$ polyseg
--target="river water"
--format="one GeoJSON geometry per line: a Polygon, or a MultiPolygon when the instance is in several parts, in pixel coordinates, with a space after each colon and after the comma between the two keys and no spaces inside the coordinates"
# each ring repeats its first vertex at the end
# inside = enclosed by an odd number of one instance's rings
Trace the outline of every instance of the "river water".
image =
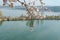
{"type": "Polygon", "coordinates": [[[0,40],[60,40],[60,20],[29,20],[25,21],[4,21],[0,22],[0,40]]]}

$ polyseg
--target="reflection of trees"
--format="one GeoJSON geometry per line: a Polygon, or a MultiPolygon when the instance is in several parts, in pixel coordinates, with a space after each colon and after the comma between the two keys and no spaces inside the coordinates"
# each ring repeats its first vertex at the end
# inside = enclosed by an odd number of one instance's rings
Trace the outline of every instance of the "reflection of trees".
{"type": "Polygon", "coordinates": [[[0,27],[2,25],[4,21],[0,21],[0,27]]]}
{"type": "MultiPolygon", "coordinates": [[[[30,27],[34,27],[34,23],[35,21],[34,20],[31,20],[27,21],[26,25],[30,27]]],[[[39,25],[41,24],[41,26],[44,22],[44,20],[37,20],[36,19],[36,24],[39,25]]]]}
{"type": "Polygon", "coordinates": [[[42,25],[44,22],[44,20],[40,20],[41,22],[42,25]]]}
{"type": "MultiPolygon", "coordinates": [[[[30,20],[28,21],[27,21],[26,25],[30,27],[30,29],[28,30],[33,31],[33,27],[34,27],[35,20],[30,20]]],[[[36,25],[39,26],[40,25],[41,27],[44,22],[44,20],[36,20],[36,25]]]]}
{"type": "Polygon", "coordinates": [[[27,26],[33,27],[34,20],[29,20],[31,21],[27,21],[27,26]]]}
{"type": "Polygon", "coordinates": [[[36,20],[36,24],[38,25],[42,25],[44,22],[44,20],[36,20]]]}
{"type": "Polygon", "coordinates": [[[34,26],[34,20],[30,20],[28,21],[27,21],[26,25],[30,27],[30,29],[28,30],[32,31],[34,26]]]}

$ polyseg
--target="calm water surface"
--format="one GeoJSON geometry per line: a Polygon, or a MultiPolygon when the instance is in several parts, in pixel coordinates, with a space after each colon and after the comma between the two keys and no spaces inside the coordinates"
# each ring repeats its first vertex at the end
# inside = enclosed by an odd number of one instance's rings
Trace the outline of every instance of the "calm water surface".
{"type": "Polygon", "coordinates": [[[60,40],[60,20],[28,20],[30,21],[26,20],[28,21],[6,21],[0,22],[0,40],[60,40]]]}

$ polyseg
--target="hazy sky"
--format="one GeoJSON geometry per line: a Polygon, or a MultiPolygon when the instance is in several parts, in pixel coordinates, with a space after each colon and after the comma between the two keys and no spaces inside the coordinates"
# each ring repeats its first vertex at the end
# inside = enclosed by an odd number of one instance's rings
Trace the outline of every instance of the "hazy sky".
{"type": "MultiPolygon", "coordinates": [[[[43,0],[46,6],[60,6],[60,0],[43,0]]],[[[40,5],[39,0],[37,0],[36,5],[39,6],[40,5]]],[[[13,4],[15,5],[21,5],[17,2],[15,3],[13,4]]],[[[3,0],[0,0],[0,4],[1,6],[3,2],[1,1],[3,0]]],[[[24,0],[20,0],[22,1],[24,0]]],[[[27,1],[28,0],[26,0],[26,1],[27,1]]]]}

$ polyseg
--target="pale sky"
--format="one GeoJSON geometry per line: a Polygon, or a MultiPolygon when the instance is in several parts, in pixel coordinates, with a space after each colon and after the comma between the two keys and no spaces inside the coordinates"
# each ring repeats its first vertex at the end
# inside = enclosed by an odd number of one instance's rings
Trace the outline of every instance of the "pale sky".
{"type": "MultiPolygon", "coordinates": [[[[46,6],[60,6],[60,0],[43,0],[46,6]]],[[[39,0],[37,0],[36,3],[37,6],[40,6],[40,4],[39,0]]],[[[15,3],[13,4],[15,5],[21,5],[17,2],[15,3]]],[[[1,1],[3,0],[0,0],[0,4],[1,6],[3,2],[1,1]]],[[[25,1],[27,2],[28,0],[25,1]]],[[[24,0],[20,0],[22,1],[24,0]]]]}

